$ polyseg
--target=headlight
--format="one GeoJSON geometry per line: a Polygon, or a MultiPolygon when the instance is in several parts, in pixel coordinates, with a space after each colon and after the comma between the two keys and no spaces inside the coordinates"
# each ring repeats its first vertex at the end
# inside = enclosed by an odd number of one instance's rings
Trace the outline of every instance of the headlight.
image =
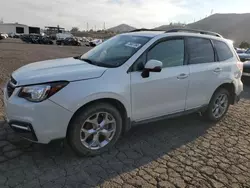
{"type": "Polygon", "coordinates": [[[29,101],[34,102],[40,102],[50,97],[56,93],[68,84],[68,82],[55,82],[53,83],[49,83],[45,84],[28,86],[22,87],[18,95],[19,97],[24,98],[29,101]]]}

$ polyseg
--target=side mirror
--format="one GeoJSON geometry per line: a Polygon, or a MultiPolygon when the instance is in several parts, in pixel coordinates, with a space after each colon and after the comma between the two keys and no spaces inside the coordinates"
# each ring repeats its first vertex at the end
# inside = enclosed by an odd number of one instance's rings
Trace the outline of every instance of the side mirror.
{"type": "Polygon", "coordinates": [[[149,73],[152,72],[161,72],[163,65],[163,63],[162,62],[157,60],[152,59],[148,61],[145,65],[142,73],[142,77],[145,78],[149,77],[149,73]]]}

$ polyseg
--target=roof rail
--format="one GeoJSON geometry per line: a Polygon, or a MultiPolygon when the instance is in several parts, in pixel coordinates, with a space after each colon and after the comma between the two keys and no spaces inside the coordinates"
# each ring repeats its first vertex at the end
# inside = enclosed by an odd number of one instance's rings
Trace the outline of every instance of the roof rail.
{"type": "Polygon", "coordinates": [[[150,29],[140,28],[142,29],[136,29],[129,32],[135,32],[148,31],[160,31],[164,32],[164,30],[160,30],[150,29]]]}
{"type": "Polygon", "coordinates": [[[217,33],[208,31],[200,30],[192,29],[178,28],[177,29],[173,29],[166,31],[166,33],[175,32],[185,32],[198,33],[203,34],[210,35],[218,37],[223,38],[223,36],[217,33]]]}

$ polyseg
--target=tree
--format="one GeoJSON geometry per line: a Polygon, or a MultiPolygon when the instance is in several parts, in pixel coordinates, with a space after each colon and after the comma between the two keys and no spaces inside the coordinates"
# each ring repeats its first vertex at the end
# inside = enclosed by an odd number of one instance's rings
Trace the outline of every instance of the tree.
{"type": "Polygon", "coordinates": [[[79,32],[79,28],[77,27],[72,27],[71,32],[75,33],[73,32],[79,32]]]}
{"type": "Polygon", "coordinates": [[[250,44],[248,42],[244,41],[240,43],[242,44],[239,45],[239,48],[246,48],[244,49],[250,48],[250,44]]]}

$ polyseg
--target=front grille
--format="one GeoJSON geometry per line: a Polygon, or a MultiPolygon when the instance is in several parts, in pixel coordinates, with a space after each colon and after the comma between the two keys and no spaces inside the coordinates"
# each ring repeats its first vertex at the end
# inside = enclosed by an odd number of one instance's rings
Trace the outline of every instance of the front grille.
{"type": "Polygon", "coordinates": [[[243,72],[248,73],[250,73],[250,67],[244,67],[243,70],[243,72]]]}
{"type": "Polygon", "coordinates": [[[7,93],[9,98],[13,93],[15,89],[15,84],[16,86],[17,82],[12,76],[11,78],[7,85],[7,93]]]}

